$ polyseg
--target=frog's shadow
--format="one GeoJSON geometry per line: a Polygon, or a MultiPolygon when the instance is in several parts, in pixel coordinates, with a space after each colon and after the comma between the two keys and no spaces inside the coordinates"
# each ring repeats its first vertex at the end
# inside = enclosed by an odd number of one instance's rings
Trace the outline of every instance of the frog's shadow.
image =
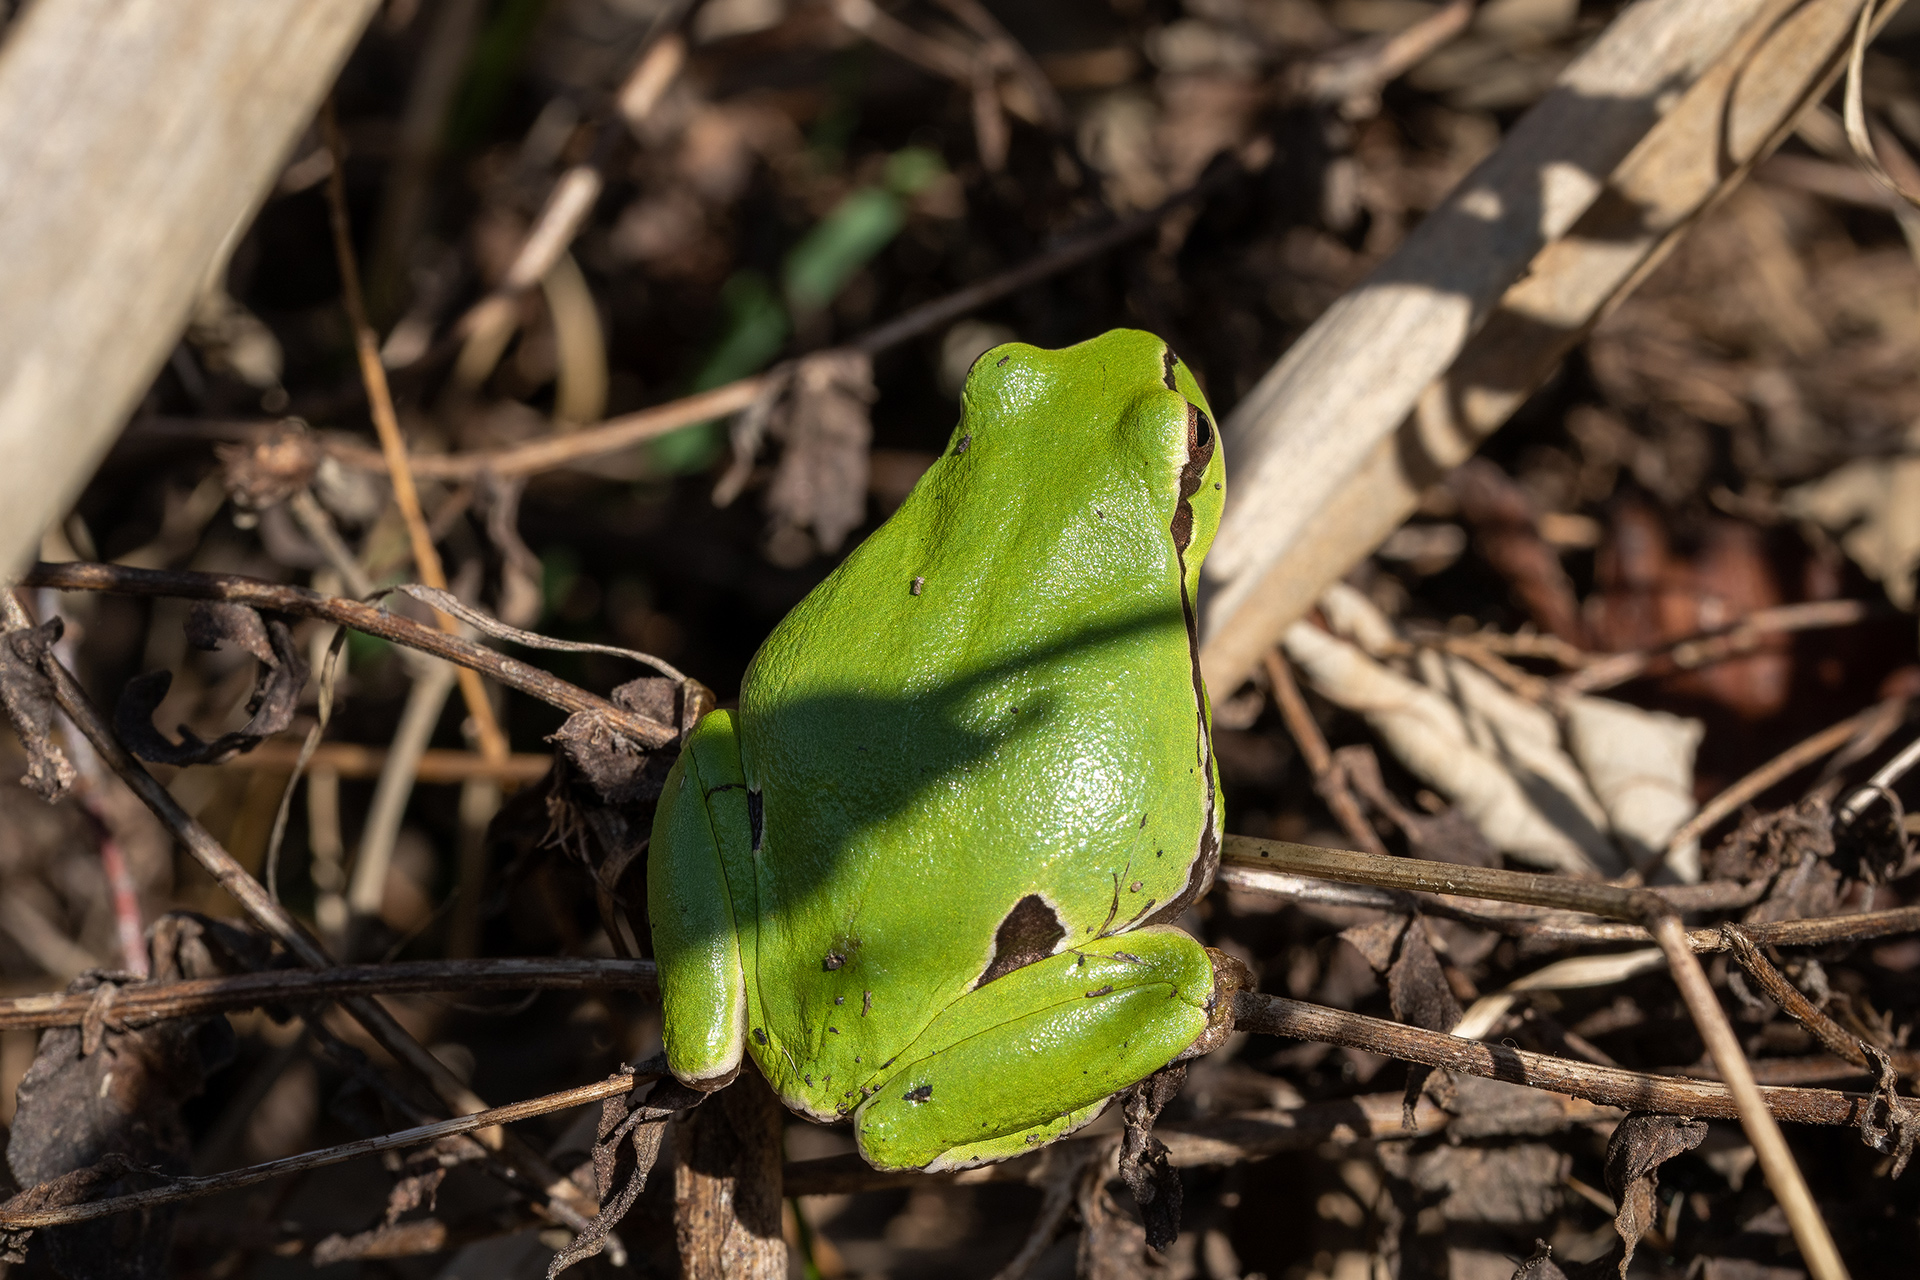
{"type": "MultiPolygon", "coordinates": [[[[808,838],[798,841],[768,840],[780,850],[779,902],[755,894],[762,918],[815,902],[845,885],[841,865],[860,850],[868,836],[942,790],[967,788],[969,774],[1008,772],[1007,805],[996,814],[977,804],[968,806],[983,826],[1006,820],[1006,812],[1051,786],[1087,784],[1088,754],[1065,745],[1101,719],[1122,730],[1128,706],[1144,696],[1122,663],[1104,671],[1082,659],[1155,629],[1187,629],[1179,607],[1138,610],[1092,623],[900,698],[853,691],[808,694],[778,703],[781,727],[778,735],[756,735],[749,724],[740,729],[750,779],[778,774],[788,780],[750,801],[769,825],[805,821],[808,838]],[[1090,708],[1084,687],[1067,698],[1063,685],[1093,679],[1111,684],[1104,705],[1090,708]],[[996,689],[1010,683],[1024,686],[1016,695],[995,699],[996,689]],[[1064,744],[1051,751],[1048,736],[1064,744]]],[[[908,655],[876,653],[876,664],[910,660],[908,655]]],[[[1190,736],[1168,750],[1192,752],[1190,736]]],[[[1182,669],[1181,683],[1199,679],[1182,669]]],[[[991,849],[974,850],[984,861],[991,849]]]]}

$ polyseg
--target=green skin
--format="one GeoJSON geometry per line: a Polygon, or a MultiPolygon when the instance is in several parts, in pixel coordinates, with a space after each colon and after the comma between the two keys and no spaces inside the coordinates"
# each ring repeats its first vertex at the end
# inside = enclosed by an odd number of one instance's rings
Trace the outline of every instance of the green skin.
{"type": "Polygon", "coordinates": [[[1170,923],[1212,882],[1222,824],[1208,703],[1198,670],[1193,600],[1223,502],[1223,462],[1211,414],[1192,374],[1150,333],[1115,331],[1060,352],[1004,344],[975,362],[951,443],[897,512],[779,624],[747,670],[737,713],[712,712],[695,727],[667,781],[652,834],[649,888],[669,1069],[686,1084],[713,1089],[733,1079],[746,1052],[790,1109],[822,1121],[852,1117],[861,1154],[877,1168],[951,1169],[1009,1157],[1064,1135],[1095,1117],[1112,1095],[1196,1048],[1215,1004],[1209,953],[1170,923]]]}

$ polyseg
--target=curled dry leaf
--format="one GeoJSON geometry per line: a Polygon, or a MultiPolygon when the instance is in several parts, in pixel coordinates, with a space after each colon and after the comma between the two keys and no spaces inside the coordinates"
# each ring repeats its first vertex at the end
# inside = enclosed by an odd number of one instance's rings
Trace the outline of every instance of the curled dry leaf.
{"type": "MultiPolygon", "coordinates": [[[[114,1025],[110,997],[97,1000],[91,1025],[46,1030],[20,1089],[6,1161],[24,1191],[6,1206],[71,1202],[131,1192],[152,1177],[185,1174],[190,1168],[191,1147],[180,1111],[185,1102],[200,1093],[209,1074],[232,1059],[235,1037],[224,1016],[172,1019],[135,1030],[114,1025]]],[[[167,1275],[175,1208],[167,1205],[142,1215],[123,1215],[85,1226],[49,1229],[42,1243],[54,1272],[66,1275],[134,1280],[167,1275]]],[[[213,977],[260,967],[269,950],[260,935],[187,913],[174,913],[156,922],[149,934],[154,983],[213,977]]],[[[69,992],[109,991],[122,976],[90,972],[75,980],[69,992]]],[[[26,1245],[26,1233],[16,1233],[11,1245],[16,1251],[26,1245]]]]}
{"type": "MultiPolygon", "coordinates": [[[[1635,866],[1646,867],[1665,847],[1669,837],[1697,811],[1692,787],[1694,756],[1705,731],[1702,722],[1607,699],[1573,696],[1561,708],[1569,750],[1593,788],[1613,833],[1635,866]]],[[[1701,878],[1698,843],[1689,842],[1668,856],[1667,865],[1684,881],[1691,883],[1701,878]]]]}
{"type": "Polygon", "coordinates": [[[770,428],[784,439],[785,447],[766,499],[777,547],[782,530],[809,530],[821,552],[837,552],[848,534],[865,520],[870,436],[869,407],[876,398],[869,355],[837,349],[804,359],[796,370],[784,412],[777,412],[770,428]]]}
{"type": "MultiPolygon", "coordinates": [[[[1500,851],[1531,865],[1587,876],[1618,872],[1619,857],[1592,821],[1599,807],[1582,782],[1573,796],[1536,773],[1523,773],[1497,751],[1506,743],[1544,755],[1536,707],[1508,718],[1495,700],[1482,696],[1490,681],[1479,673],[1445,672],[1457,688],[1472,688],[1476,700],[1475,735],[1462,708],[1444,695],[1373,660],[1359,648],[1302,621],[1289,629],[1282,641],[1287,654],[1318,692],[1338,705],[1362,715],[1400,761],[1459,808],[1500,851]]],[[[1562,780],[1579,781],[1570,759],[1554,770],[1562,780]]]]}
{"type": "Polygon", "coordinates": [[[1634,1112],[1617,1126],[1608,1144],[1605,1172],[1607,1184],[1617,1206],[1615,1224],[1623,1252],[1618,1263],[1618,1275],[1624,1280],[1640,1239],[1655,1225],[1657,1210],[1658,1168],[1662,1163],[1699,1145],[1709,1132],[1706,1122],[1668,1115],[1634,1112]]]}
{"type": "Polygon", "coordinates": [[[57,616],[35,628],[15,630],[0,636],[0,700],[29,759],[21,783],[48,802],[57,801],[70,790],[77,776],[74,767],[53,739],[55,707],[53,685],[42,669],[64,629],[57,616]]]}
{"type": "Polygon", "coordinates": [[[247,705],[250,718],[245,726],[208,742],[201,739],[182,724],[179,743],[170,742],[153,726],[152,717],[171,686],[171,671],[146,673],[129,681],[115,710],[115,733],[134,755],[148,761],[173,765],[219,763],[251,749],[266,738],[285,730],[291,723],[308,678],[308,667],[284,621],[263,621],[251,608],[229,603],[198,602],[190,613],[187,631],[190,642],[203,649],[213,649],[223,641],[242,647],[262,662],[258,680],[247,705]]]}

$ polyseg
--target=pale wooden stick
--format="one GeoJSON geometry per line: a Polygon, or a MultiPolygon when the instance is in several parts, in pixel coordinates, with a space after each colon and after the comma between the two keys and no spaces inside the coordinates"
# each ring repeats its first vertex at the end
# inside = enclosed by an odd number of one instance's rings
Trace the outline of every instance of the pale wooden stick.
{"type": "Polygon", "coordinates": [[[190,309],[231,240],[272,188],[281,166],[375,9],[379,0],[249,0],[244,4],[131,3],[121,0],[64,0],[28,6],[7,28],[0,62],[0,269],[0,481],[0,572],[24,564],[50,522],[66,512],[181,336],[190,309]]]}
{"type": "Polygon", "coordinates": [[[1285,629],[1414,510],[1421,492],[1469,456],[1553,370],[1607,307],[1637,284],[1706,208],[1737,185],[1838,73],[1858,0],[1761,0],[1745,5],[1640,0],[1567,70],[1557,88],[1365,284],[1329,309],[1235,412],[1223,434],[1236,471],[1227,516],[1209,560],[1202,665],[1211,688],[1236,688],[1285,629]],[[1594,112],[1576,128],[1567,113],[1594,112]],[[1660,113],[1676,86],[1688,86],[1660,113]]]}

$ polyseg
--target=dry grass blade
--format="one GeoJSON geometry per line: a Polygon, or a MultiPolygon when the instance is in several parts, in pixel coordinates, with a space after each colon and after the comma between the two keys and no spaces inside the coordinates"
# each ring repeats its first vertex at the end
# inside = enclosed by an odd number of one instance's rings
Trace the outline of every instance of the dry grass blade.
{"type": "MultiPolygon", "coordinates": [[[[381,358],[378,340],[368,319],[352,243],[344,176],[345,150],[330,99],[321,117],[322,132],[334,161],[328,184],[330,214],[345,303],[353,328],[357,357],[395,501],[405,521],[416,570],[425,584],[445,591],[447,579],[422,509],[381,358]]],[[[483,755],[497,765],[511,753],[479,673],[462,666],[456,676],[483,755]]],[[[438,611],[434,616],[442,630],[458,635],[458,622],[438,611]]]]}

